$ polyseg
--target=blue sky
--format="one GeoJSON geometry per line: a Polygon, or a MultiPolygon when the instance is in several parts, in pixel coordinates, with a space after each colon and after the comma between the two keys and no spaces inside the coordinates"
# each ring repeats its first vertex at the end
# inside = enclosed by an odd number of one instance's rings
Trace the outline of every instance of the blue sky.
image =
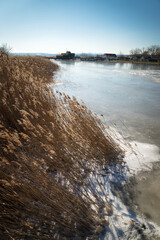
{"type": "Polygon", "coordinates": [[[0,0],[0,44],[6,43],[13,48],[12,52],[31,52],[58,53],[70,50],[77,53],[80,52],[92,52],[97,53],[110,52],[117,53],[121,52],[127,54],[132,48],[143,47],[160,44],[160,0],[0,0]]]}

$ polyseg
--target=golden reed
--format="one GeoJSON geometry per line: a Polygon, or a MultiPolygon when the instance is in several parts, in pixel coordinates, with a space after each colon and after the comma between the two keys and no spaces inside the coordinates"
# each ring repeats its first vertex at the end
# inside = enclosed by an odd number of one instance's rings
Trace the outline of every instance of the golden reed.
{"type": "Polygon", "coordinates": [[[85,239],[89,237],[96,240],[96,236],[107,222],[103,214],[100,214],[103,205],[107,207],[109,216],[111,211],[108,205],[108,200],[101,197],[99,190],[104,193],[103,176],[98,177],[102,169],[111,164],[121,163],[118,157],[122,152],[109,135],[106,135],[104,128],[99,119],[90,112],[84,105],[80,105],[74,97],[72,99],[68,96],[59,92],[55,93],[48,85],[53,82],[53,72],[59,69],[57,65],[46,59],[38,57],[21,56],[7,56],[1,55],[0,58],[0,239],[85,239]]]}

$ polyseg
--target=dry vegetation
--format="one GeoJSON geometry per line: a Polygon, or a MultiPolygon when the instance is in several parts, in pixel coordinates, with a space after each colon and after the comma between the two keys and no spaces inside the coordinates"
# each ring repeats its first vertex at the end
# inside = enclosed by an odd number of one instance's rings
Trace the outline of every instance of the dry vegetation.
{"type": "Polygon", "coordinates": [[[54,94],[52,90],[47,85],[53,81],[52,77],[53,73],[58,67],[48,60],[37,57],[10,57],[2,55],[0,57],[0,239],[84,239],[88,236],[94,237],[99,228],[105,224],[104,215],[99,213],[105,205],[109,216],[109,208],[107,204],[107,200],[102,199],[98,189],[103,192],[104,188],[101,179],[98,175],[108,164],[115,164],[121,161],[121,152],[119,148],[109,136],[105,135],[103,125],[84,105],[80,105],[75,98],[72,99],[64,94],[58,93],[54,94]]]}

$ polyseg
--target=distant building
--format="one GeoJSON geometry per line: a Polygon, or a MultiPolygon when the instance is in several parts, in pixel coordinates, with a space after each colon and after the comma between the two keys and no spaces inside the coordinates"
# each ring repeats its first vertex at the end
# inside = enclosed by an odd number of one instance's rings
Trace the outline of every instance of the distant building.
{"type": "Polygon", "coordinates": [[[126,56],[122,55],[118,57],[117,56],[117,60],[124,61],[130,61],[131,59],[131,57],[130,56],[126,56]]]}
{"type": "Polygon", "coordinates": [[[74,59],[75,57],[75,53],[70,53],[72,52],[68,51],[65,53],[61,53],[60,55],[56,55],[56,59],[60,59],[65,60],[74,59]]]}
{"type": "Polygon", "coordinates": [[[93,58],[97,61],[102,61],[106,59],[102,56],[104,55],[98,55],[93,58]]]}
{"type": "Polygon", "coordinates": [[[106,60],[117,60],[117,55],[116,54],[106,53],[105,52],[104,57],[106,60]]]}

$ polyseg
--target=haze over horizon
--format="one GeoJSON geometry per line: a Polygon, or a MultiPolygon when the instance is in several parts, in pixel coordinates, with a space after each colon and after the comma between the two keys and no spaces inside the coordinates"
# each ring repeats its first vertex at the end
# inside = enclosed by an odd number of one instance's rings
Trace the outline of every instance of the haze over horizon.
{"type": "Polygon", "coordinates": [[[0,0],[0,23],[1,35],[0,44],[6,43],[11,46],[14,52],[21,53],[25,52],[32,53],[57,53],[64,52],[67,50],[77,53],[95,53],[112,52],[118,54],[121,52],[125,54],[129,54],[130,50],[134,48],[138,48],[147,47],[151,45],[160,45],[160,0],[136,0],[132,1],[124,0],[66,0],[8,0],[0,0]]]}

